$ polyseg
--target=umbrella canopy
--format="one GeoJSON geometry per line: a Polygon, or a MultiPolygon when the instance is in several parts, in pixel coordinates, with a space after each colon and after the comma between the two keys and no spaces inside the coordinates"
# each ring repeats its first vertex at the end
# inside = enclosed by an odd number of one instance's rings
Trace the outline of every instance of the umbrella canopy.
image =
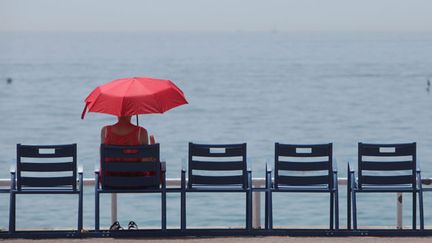
{"type": "Polygon", "coordinates": [[[81,117],[83,120],[86,112],[95,112],[115,115],[116,116],[129,116],[141,114],[163,113],[175,107],[188,103],[183,93],[174,83],[169,80],[165,80],[146,77],[133,77],[114,80],[108,83],[96,87],[88,96],[85,100],[86,103],[81,117]]]}

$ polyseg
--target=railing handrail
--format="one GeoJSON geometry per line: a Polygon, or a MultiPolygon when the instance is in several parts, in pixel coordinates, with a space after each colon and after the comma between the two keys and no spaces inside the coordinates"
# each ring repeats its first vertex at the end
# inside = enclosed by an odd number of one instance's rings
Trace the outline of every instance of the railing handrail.
{"type": "MultiPolygon", "coordinates": [[[[166,181],[168,187],[180,187],[181,182],[181,178],[167,178],[166,181]]],[[[257,177],[259,178],[254,178],[252,179],[254,188],[261,188],[265,186],[265,178],[257,177]]],[[[6,178],[0,178],[0,187],[9,187],[10,185],[10,178],[4,179],[6,178]]],[[[84,186],[94,186],[95,184],[95,178],[84,178],[84,186]]],[[[432,178],[422,178],[422,184],[425,185],[432,185],[432,178]]],[[[347,181],[347,178],[343,177],[339,177],[338,180],[338,185],[346,185],[347,181]]]]}

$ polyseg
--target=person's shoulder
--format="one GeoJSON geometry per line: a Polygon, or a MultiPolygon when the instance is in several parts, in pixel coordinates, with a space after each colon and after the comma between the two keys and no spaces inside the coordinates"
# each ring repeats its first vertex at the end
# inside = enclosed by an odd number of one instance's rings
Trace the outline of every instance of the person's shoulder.
{"type": "Polygon", "coordinates": [[[113,125],[105,125],[107,126],[103,126],[101,129],[102,132],[107,130],[108,128],[112,126],[113,125]]]}
{"type": "Polygon", "coordinates": [[[147,131],[144,127],[138,126],[137,126],[140,131],[143,132],[147,133],[147,131]]]}
{"type": "Polygon", "coordinates": [[[143,136],[147,136],[147,134],[148,134],[146,129],[145,128],[140,126],[136,126],[137,131],[140,137],[143,136]]]}

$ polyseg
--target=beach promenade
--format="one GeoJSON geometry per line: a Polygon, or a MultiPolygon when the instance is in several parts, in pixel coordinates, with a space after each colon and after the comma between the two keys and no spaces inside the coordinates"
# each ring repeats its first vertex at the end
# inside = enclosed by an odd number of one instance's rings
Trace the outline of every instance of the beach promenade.
{"type": "MultiPolygon", "coordinates": [[[[232,242],[239,243],[259,243],[263,242],[270,243],[343,243],[347,242],[352,243],[386,243],[384,242],[401,243],[409,242],[412,243],[424,243],[432,241],[431,237],[229,237],[203,238],[189,237],[187,238],[173,238],[161,239],[157,238],[135,239],[94,238],[92,239],[43,239],[38,241],[43,242],[82,242],[86,243],[103,242],[141,242],[164,243],[184,243],[188,242],[193,243],[228,243],[232,242]]],[[[26,239],[8,239],[1,242],[24,242],[22,243],[31,242],[33,243],[38,240],[26,239]]]]}

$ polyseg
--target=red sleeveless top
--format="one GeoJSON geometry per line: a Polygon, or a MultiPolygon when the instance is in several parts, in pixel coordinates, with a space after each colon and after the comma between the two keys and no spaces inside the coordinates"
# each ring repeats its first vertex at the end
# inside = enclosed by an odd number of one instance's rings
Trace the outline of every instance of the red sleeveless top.
{"type": "Polygon", "coordinates": [[[140,145],[139,136],[140,127],[138,126],[134,126],[134,127],[130,133],[124,135],[120,135],[113,133],[112,128],[112,126],[107,126],[104,140],[104,144],[113,145],[140,145]]]}
{"type": "MultiPolygon", "coordinates": [[[[140,145],[139,136],[140,127],[135,125],[131,132],[128,132],[130,133],[124,135],[120,135],[113,133],[112,125],[109,126],[106,126],[105,138],[104,139],[104,144],[111,145],[129,145],[133,146],[136,145],[140,145]]],[[[123,176],[150,176],[154,175],[154,172],[146,171],[144,172],[133,172],[135,173],[127,172],[120,172],[112,173],[114,172],[109,173],[110,175],[123,176]]],[[[122,161],[133,162],[145,162],[138,159],[139,160],[132,158],[125,158],[120,160],[122,161]]],[[[121,159],[117,159],[114,161],[118,161],[121,159]]],[[[106,172],[105,175],[107,175],[106,172]]],[[[151,162],[151,157],[150,160],[151,162]]]]}

